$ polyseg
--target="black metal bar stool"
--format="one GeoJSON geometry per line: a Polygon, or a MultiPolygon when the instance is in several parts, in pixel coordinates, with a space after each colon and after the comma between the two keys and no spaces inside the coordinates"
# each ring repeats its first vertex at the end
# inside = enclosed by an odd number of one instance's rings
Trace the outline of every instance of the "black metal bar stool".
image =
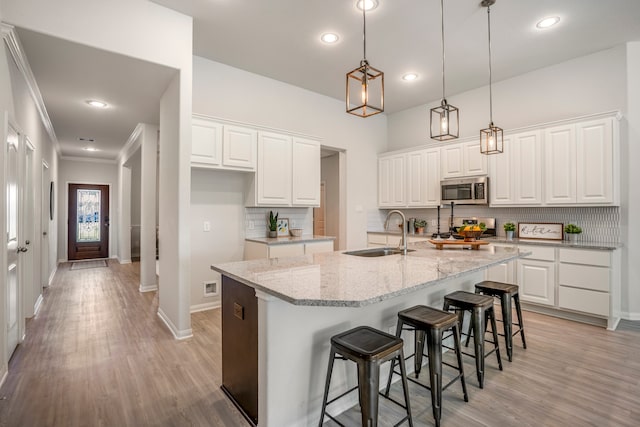
{"type": "MultiPolygon", "coordinates": [[[[418,305],[399,312],[396,333],[396,337],[400,337],[403,330],[414,331],[415,353],[409,356],[405,360],[414,357],[415,374],[418,379],[421,370],[424,351],[425,337],[426,335],[427,353],[429,363],[430,387],[409,377],[408,380],[431,391],[432,408],[436,426],[440,426],[441,414],[442,392],[460,378],[465,402],[469,402],[464,375],[460,342],[459,320],[458,315],[422,305],[418,305]],[[453,333],[458,367],[442,361],[442,345],[443,333],[451,329],[453,333]],[[458,375],[442,387],[442,363],[459,371],[458,375]]],[[[395,372],[396,358],[392,362],[386,389],[385,396],[389,395],[392,378],[395,372]]]]}
{"type": "Polygon", "coordinates": [[[477,376],[479,383],[479,387],[483,389],[484,381],[484,364],[485,358],[494,352],[496,353],[499,369],[503,370],[498,343],[498,339],[495,315],[493,307],[493,297],[462,291],[457,291],[444,296],[444,310],[448,311],[453,308],[458,314],[461,325],[462,324],[465,311],[471,311],[471,323],[474,339],[474,354],[462,353],[469,356],[475,357],[476,363],[477,376]],[[491,320],[494,348],[488,352],[485,353],[484,345],[487,319],[491,320]]]}
{"type": "MultiPolygon", "coordinates": [[[[404,358],[402,339],[370,327],[360,326],[331,337],[331,354],[330,354],[319,426],[322,426],[325,415],[341,426],[345,426],[325,411],[328,405],[355,390],[359,389],[359,400],[361,408],[362,426],[371,427],[377,426],[378,408],[379,383],[379,370],[382,363],[396,359],[401,362],[404,358]],[[358,386],[350,389],[329,401],[328,397],[333,366],[335,358],[354,361],[358,365],[358,386]]],[[[409,426],[413,426],[411,414],[407,379],[404,364],[400,362],[405,404],[403,404],[388,397],[388,399],[406,410],[407,415],[395,425],[397,426],[408,420],[409,426]]]]}
{"type": "MultiPolygon", "coordinates": [[[[488,295],[500,299],[505,341],[508,359],[511,363],[513,351],[513,341],[512,337],[520,333],[524,349],[526,349],[526,343],[524,331],[524,327],[522,313],[519,297],[519,289],[518,285],[492,281],[484,281],[475,285],[475,292],[478,294],[488,295]],[[515,306],[518,321],[515,325],[519,328],[514,332],[512,326],[514,325],[512,317],[512,299],[515,306]]],[[[467,337],[467,345],[469,338],[467,337]]]]}

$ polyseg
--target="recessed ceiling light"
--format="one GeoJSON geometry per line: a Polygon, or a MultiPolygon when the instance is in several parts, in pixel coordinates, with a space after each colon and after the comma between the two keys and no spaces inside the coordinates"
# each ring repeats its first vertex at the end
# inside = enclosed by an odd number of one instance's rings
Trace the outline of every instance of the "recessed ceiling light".
{"type": "Polygon", "coordinates": [[[358,0],[356,5],[358,9],[362,10],[364,5],[365,10],[368,11],[375,9],[378,5],[378,0],[358,0]]]}
{"type": "Polygon", "coordinates": [[[555,25],[560,21],[560,17],[554,16],[556,17],[548,17],[541,20],[536,24],[536,27],[540,29],[545,29],[551,27],[555,25]]]}
{"type": "Polygon", "coordinates": [[[83,150],[91,152],[95,152],[100,150],[99,149],[92,147],[87,147],[83,148],[83,150]]]}
{"type": "Polygon", "coordinates": [[[98,108],[105,108],[109,105],[108,104],[102,101],[96,100],[87,100],[86,103],[91,106],[98,108]]]}
{"type": "Polygon", "coordinates": [[[407,73],[402,76],[402,79],[406,81],[413,81],[417,79],[418,77],[419,76],[415,73],[407,73]]]}
{"type": "Polygon", "coordinates": [[[324,43],[331,44],[335,43],[339,40],[339,36],[337,34],[333,33],[324,33],[323,35],[322,33],[321,39],[324,43]]]}

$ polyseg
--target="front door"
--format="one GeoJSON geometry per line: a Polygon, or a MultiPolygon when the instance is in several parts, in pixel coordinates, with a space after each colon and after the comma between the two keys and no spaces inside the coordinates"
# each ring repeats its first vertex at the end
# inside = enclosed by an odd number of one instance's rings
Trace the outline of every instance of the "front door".
{"type": "Polygon", "coordinates": [[[68,194],[69,204],[68,256],[68,260],[79,260],[97,258],[107,258],[109,253],[108,245],[109,239],[109,185],[69,184],[68,194]]]}
{"type": "Polygon", "coordinates": [[[19,256],[23,249],[19,244],[18,236],[19,226],[19,157],[19,133],[9,124],[5,143],[6,197],[7,245],[6,297],[6,312],[8,352],[9,358],[13,353],[19,341],[19,318],[20,293],[19,256]]]}

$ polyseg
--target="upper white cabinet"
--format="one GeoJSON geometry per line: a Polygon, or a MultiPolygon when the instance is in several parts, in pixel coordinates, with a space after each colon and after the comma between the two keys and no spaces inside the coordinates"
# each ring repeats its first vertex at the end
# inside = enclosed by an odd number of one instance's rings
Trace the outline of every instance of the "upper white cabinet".
{"type": "Polygon", "coordinates": [[[257,137],[257,131],[250,128],[219,123],[206,117],[194,116],[192,120],[192,146],[191,165],[195,167],[237,170],[256,171],[257,137]]]}
{"type": "Polygon", "coordinates": [[[320,144],[316,141],[293,137],[292,154],[293,167],[292,172],[292,204],[302,206],[320,206],[320,200],[321,162],[320,144]]]}
{"type": "Polygon", "coordinates": [[[378,161],[378,195],[379,207],[383,208],[402,207],[424,207],[437,206],[440,202],[440,151],[438,147],[428,149],[422,149],[404,153],[381,155],[378,161]]]}
{"type": "Polygon", "coordinates": [[[258,152],[257,173],[247,193],[246,206],[320,206],[320,142],[279,133],[265,132],[258,132],[258,152]]]}
{"type": "Polygon", "coordinates": [[[617,182],[615,173],[616,143],[614,136],[613,117],[605,118],[553,127],[545,130],[545,173],[546,177],[545,192],[545,203],[555,205],[591,205],[595,204],[604,205],[618,204],[617,188],[617,182]]]}
{"type": "Polygon", "coordinates": [[[487,156],[480,153],[480,146],[479,141],[472,141],[470,142],[445,145],[440,148],[441,158],[441,175],[442,179],[456,178],[468,176],[487,175],[487,156]]]}
{"type": "Polygon", "coordinates": [[[491,205],[542,205],[542,144],[541,131],[530,131],[507,136],[504,141],[504,153],[490,156],[489,179],[490,190],[489,192],[491,205]]]}

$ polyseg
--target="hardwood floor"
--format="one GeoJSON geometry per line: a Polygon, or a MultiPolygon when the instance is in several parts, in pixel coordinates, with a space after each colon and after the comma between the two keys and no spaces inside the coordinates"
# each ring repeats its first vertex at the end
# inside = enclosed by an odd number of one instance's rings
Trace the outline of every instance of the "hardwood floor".
{"type": "MultiPolygon", "coordinates": [[[[220,310],[193,314],[192,318],[193,338],[176,342],[157,316],[157,293],[138,293],[138,264],[121,265],[111,261],[109,267],[70,271],[69,264],[61,265],[52,286],[46,290],[44,303],[38,316],[27,323],[27,339],[19,346],[10,363],[8,379],[0,390],[0,426],[249,426],[221,391],[220,310]]],[[[528,350],[524,350],[516,337],[513,362],[504,361],[504,372],[498,371],[494,356],[486,360],[485,390],[478,389],[472,358],[464,358],[470,401],[465,404],[457,382],[444,392],[442,425],[446,427],[471,426],[640,426],[640,328],[627,322],[616,332],[525,311],[528,350]]],[[[415,427],[434,425],[428,392],[414,385],[410,387],[415,427]]],[[[380,426],[392,425],[400,411],[381,400],[380,426]]],[[[356,408],[340,417],[359,421],[356,408]]],[[[399,385],[394,385],[393,392],[401,400],[399,385]]]]}

